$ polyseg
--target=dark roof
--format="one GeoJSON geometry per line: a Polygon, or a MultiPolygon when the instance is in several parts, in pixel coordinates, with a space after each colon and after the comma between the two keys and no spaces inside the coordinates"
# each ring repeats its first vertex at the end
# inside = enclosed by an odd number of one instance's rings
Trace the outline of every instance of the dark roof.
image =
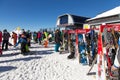
{"type": "Polygon", "coordinates": [[[81,23],[81,24],[85,23],[86,20],[90,18],[86,17],[79,16],[73,15],[71,15],[75,23],[81,23]]]}

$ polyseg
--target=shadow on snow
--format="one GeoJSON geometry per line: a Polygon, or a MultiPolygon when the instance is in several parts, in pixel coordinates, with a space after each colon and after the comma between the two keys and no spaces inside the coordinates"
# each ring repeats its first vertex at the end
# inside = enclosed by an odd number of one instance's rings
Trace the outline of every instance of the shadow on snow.
{"type": "Polygon", "coordinates": [[[35,57],[37,56],[33,57],[28,57],[15,59],[10,60],[0,61],[0,63],[12,62],[21,61],[29,61],[35,59],[39,59],[43,57],[38,56],[40,57],[35,57]]]}
{"type": "MultiPolygon", "coordinates": [[[[27,53],[28,54],[24,56],[27,56],[23,58],[19,58],[10,60],[0,61],[0,63],[10,62],[21,61],[29,61],[33,59],[39,59],[43,57],[37,56],[32,57],[34,56],[30,56],[31,55],[48,55],[54,53],[54,51],[52,50],[44,50],[42,51],[31,51],[27,53]],[[28,55],[29,55],[29,56],[28,56],[28,55]]],[[[17,52],[13,54],[9,53],[11,54],[4,54],[0,57],[7,57],[15,56],[19,54],[21,54],[17,52]]],[[[9,58],[7,58],[7,59],[8,59],[9,58]]]]}
{"type": "Polygon", "coordinates": [[[9,66],[0,66],[0,72],[11,71],[9,70],[17,69],[17,67],[9,66]]]}
{"type": "Polygon", "coordinates": [[[16,54],[16,52],[14,53],[5,54],[3,53],[1,57],[8,57],[15,56],[19,55],[18,51],[16,54]]]}
{"type": "Polygon", "coordinates": [[[91,72],[86,75],[96,75],[96,72],[91,72]]]}
{"type": "MultiPolygon", "coordinates": [[[[26,54],[28,55],[46,55],[54,53],[54,50],[43,50],[41,51],[31,51],[26,54]]],[[[20,54],[20,52],[13,52],[15,51],[8,53],[10,54],[5,54],[3,53],[1,57],[7,57],[16,56],[20,54]]]]}
{"type": "Polygon", "coordinates": [[[32,51],[30,52],[34,54],[32,55],[46,55],[54,53],[54,50],[44,50],[40,51],[32,51]]]}

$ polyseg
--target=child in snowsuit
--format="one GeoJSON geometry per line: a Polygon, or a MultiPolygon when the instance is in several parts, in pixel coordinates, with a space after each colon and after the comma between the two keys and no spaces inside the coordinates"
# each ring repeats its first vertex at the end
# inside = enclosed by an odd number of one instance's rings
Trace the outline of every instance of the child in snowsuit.
{"type": "Polygon", "coordinates": [[[27,45],[27,39],[24,34],[21,34],[21,36],[19,40],[16,44],[15,47],[20,43],[21,43],[21,54],[26,55],[26,52],[29,52],[29,49],[26,48],[28,48],[27,45]]]}

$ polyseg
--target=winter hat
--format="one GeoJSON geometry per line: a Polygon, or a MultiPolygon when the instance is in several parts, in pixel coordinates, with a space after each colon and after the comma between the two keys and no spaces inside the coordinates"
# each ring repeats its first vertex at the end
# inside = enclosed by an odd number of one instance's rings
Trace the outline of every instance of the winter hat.
{"type": "Polygon", "coordinates": [[[21,34],[21,37],[24,38],[26,36],[23,34],[21,34]]]}
{"type": "Polygon", "coordinates": [[[3,32],[7,32],[7,29],[4,29],[3,32]]]}

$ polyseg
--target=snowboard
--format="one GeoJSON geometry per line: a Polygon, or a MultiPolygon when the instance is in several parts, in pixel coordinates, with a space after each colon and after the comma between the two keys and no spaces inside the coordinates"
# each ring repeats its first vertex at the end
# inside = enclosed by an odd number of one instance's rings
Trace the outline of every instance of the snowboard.
{"type": "Polygon", "coordinates": [[[87,64],[87,59],[86,52],[86,48],[83,34],[78,34],[78,42],[79,54],[80,52],[79,57],[79,62],[83,64],[83,65],[87,64]]]}
{"type": "Polygon", "coordinates": [[[65,50],[65,44],[62,44],[60,47],[59,53],[62,54],[69,53],[69,51],[67,50],[65,50]]]}
{"type": "Polygon", "coordinates": [[[94,59],[90,68],[87,73],[88,76],[90,72],[94,66],[95,62],[96,64],[97,58],[97,54],[95,58],[96,59],[94,59]]]}

